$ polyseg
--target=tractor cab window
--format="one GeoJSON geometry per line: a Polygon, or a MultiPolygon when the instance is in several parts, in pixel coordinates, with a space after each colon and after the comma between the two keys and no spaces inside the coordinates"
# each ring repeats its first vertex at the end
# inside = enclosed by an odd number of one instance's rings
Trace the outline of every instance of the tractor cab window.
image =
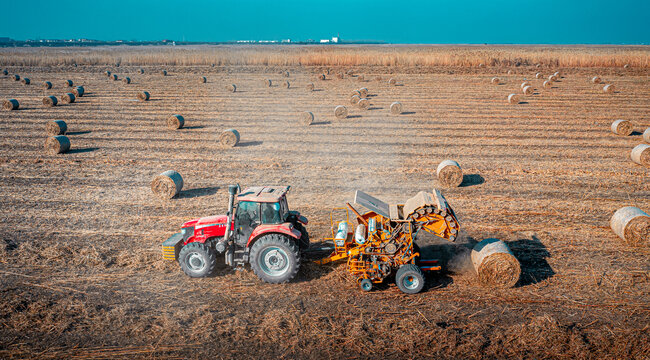
{"type": "Polygon", "coordinates": [[[239,202],[236,214],[236,220],[239,227],[251,227],[255,223],[259,224],[259,204],[255,202],[245,201],[239,202]]]}
{"type": "Polygon", "coordinates": [[[261,208],[262,224],[277,224],[282,222],[281,212],[280,214],[281,208],[280,203],[261,203],[261,208]]]}

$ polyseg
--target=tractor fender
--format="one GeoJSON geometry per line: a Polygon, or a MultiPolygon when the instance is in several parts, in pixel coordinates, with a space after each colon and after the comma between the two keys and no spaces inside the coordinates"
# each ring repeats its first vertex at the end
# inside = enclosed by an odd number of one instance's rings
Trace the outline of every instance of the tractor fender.
{"type": "Polygon", "coordinates": [[[248,247],[252,246],[255,241],[260,237],[267,234],[272,233],[278,233],[286,235],[295,240],[299,240],[302,234],[292,226],[294,225],[290,223],[282,223],[284,224],[264,225],[260,225],[255,228],[248,241],[247,246],[248,247]]]}

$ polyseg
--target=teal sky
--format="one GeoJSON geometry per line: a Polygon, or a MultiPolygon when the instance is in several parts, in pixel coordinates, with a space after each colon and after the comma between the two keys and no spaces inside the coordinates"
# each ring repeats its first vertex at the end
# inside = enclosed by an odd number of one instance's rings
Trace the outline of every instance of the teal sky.
{"type": "Polygon", "coordinates": [[[261,39],[290,39],[299,40],[328,38],[339,33],[344,40],[380,40],[392,43],[422,43],[445,44],[449,43],[538,44],[650,44],[650,0],[536,1],[475,0],[459,1],[337,1],[273,1],[249,0],[227,1],[122,1],[22,1],[14,0],[3,3],[0,35],[17,39],[84,38],[104,40],[154,40],[219,41],[261,39]]]}

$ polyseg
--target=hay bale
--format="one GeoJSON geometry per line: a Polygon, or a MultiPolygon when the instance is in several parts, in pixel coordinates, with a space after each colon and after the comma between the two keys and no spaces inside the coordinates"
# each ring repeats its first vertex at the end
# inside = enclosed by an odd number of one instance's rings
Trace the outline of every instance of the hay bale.
{"type": "Polygon", "coordinates": [[[8,76],[8,72],[5,68],[2,72],[2,74],[6,76],[7,74],[8,76]]]}
{"type": "Polygon", "coordinates": [[[230,84],[225,86],[226,90],[230,92],[236,92],[236,85],[234,84],[230,84]]]}
{"type": "Polygon", "coordinates": [[[390,106],[390,110],[391,114],[396,115],[398,115],[402,113],[403,109],[402,104],[399,102],[393,102],[390,106]]]}
{"type": "Polygon", "coordinates": [[[534,88],[533,90],[532,86],[527,86],[523,88],[522,91],[525,95],[532,95],[534,92],[534,88]]]}
{"type": "Polygon", "coordinates": [[[507,73],[509,75],[513,74],[513,71],[512,70],[508,70],[507,73]]]}
{"type": "Polygon", "coordinates": [[[437,173],[438,181],[445,187],[457,187],[461,184],[463,179],[463,175],[462,170],[460,166],[456,161],[452,160],[444,160],[438,165],[437,169],[437,173]]]}
{"type": "Polygon", "coordinates": [[[360,94],[361,99],[362,98],[366,98],[368,94],[368,89],[364,87],[365,88],[362,88],[358,90],[360,94]]]}
{"type": "Polygon", "coordinates": [[[530,82],[526,81],[524,81],[520,86],[521,89],[525,88],[527,86],[531,86],[530,82]]]}
{"type": "Polygon", "coordinates": [[[85,93],[85,90],[83,86],[77,86],[72,90],[73,94],[77,97],[83,97],[85,93]]]}
{"type": "Polygon", "coordinates": [[[557,77],[555,78],[561,78],[562,76],[560,72],[561,71],[557,71],[553,74],[557,77]]]}
{"type": "Polygon", "coordinates": [[[494,77],[491,79],[491,83],[495,85],[498,85],[500,81],[501,80],[497,77],[494,77]]]}
{"type": "Polygon", "coordinates": [[[361,97],[361,93],[360,90],[354,90],[351,92],[351,96],[356,96],[354,95],[361,97]]]}
{"type": "Polygon", "coordinates": [[[202,83],[207,83],[207,78],[204,76],[203,76],[199,78],[199,82],[202,83]]]}
{"type": "Polygon", "coordinates": [[[630,121],[624,120],[615,120],[611,125],[611,131],[615,134],[623,136],[629,136],[633,131],[633,127],[630,121]]]}
{"type": "Polygon", "coordinates": [[[370,104],[368,99],[366,98],[361,98],[358,102],[357,104],[360,108],[365,109],[367,109],[368,108],[370,104]]]}
{"type": "Polygon", "coordinates": [[[499,288],[512,288],[518,281],[521,274],[521,267],[519,262],[509,248],[506,243],[498,239],[491,238],[482,241],[475,245],[471,252],[471,260],[478,277],[480,283],[485,286],[499,288]]]}
{"type": "Polygon", "coordinates": [[[109,71],[105,71],[104,74],[108,77],[112,76],[111,75],[111,72],[109,71]]]}
{"type": "Polygon", "coordinates": [[[153,193],[157,196],[162,199],[170,199],[174,197],[180,193],[184,184],[182,176],[177,172],[173,170],[168,170],[156,176],[151,182],[150,186],[153,193]]]}
{"type": "Polygon", "coordinates": [[[271,87],[272,85],[272,80],[270,79],[264,79],[263,82],[264,86],[267,87],[271,87]]]}
{"type": "Polygon", "coordinates": [[[312,112],[305,111],[300,114],[300,123],[302,123],[304,125],[310,125],[312,124],[314,120],[314,116],[312,112]]]}
{"type": "Polygon", "coordinates": [[[181,129],[184,125],[184,117],[180,115],[171,115],[171,116],[167,118],[167,127],[172,130],[181,129]]]}
{"type": "Polygon", "coordinates": [[[289,89],[290,87],[290,83],[287,79],[287,81],[284,81],[282,87],[283,85],[283,88],[289,89]]]}
{"type": "Polygon", "coordinates": [[[315,87],[313,83],[308,83],[307,86],[306,86],[309,91],[313,91],[315,87]]]}
{"type": "Polygon", "coordinates": [[[335,117],[339,119],[343,119],[347,117],[348,115],[348,111],[346,107],[342,105],[338,105],[340,106],[336,106],[335,109],[334,114],[335,112],[335,117]]]}
{"type": "Polygon", "coordinates": [[[56,97],[52,96],[48,96],[44,98],[43,98],[42,102],[44,106],[49,107],[53,107],[57,105],[58,103],[58,101],[56,97]]]}
{"type": "Polygon", "coordinates": [[[234,129],[227,129],[222,132],[220,136],[219,141],[223,146],[232,147],[236,146],[239,143],[240,139],[240,135],[238,131],[234,129]]]}
{"type": "Polygon", "coordinates": [[[344,78],[344,74],[341,72],[340,72],[336,74],[336,76],[338,79],[342,79],[344,78]]]}
{"type": "Polygon", "coordinates": [[[547,89],[552,87],[552,82],[547,80],[546,79],[543,83],[543,87],[547,89]]]}
{"type": "Polygon", "coordinates": [[[122,78],[124,79],[122,80],[124,84],[129,84],[131,83],[131,79],[128,77],[124,77],[126,78],[122,78]]]}
{"type": "Polygon", "coordinates": [[[364,81],[365,79],[364,75],[362,74],[361,74],[357,76],[357,80],[360,81],[364,81]]]}
{"type": "Polygon", "coordinates": [[[326,80],[326,76],[325,74],[321,74],[318,76],[319,80],[326,80]]]}
{"type": "Polygon", "coordinates": [[[535,74],[535,76],[537,79],[541,79],[543,76],[542,74],[538,72],[538,73],[535,74]]]}
{"type": "Polygon", "coordinates": [[[19,108],[19,102],[15,99],[9,99],[3,101],[3,109],[6,110],[15,110],[19,108]]]}
{"type": "Polygon", "coordinates": [[[396,85],[397,81],[393,78],[390,78],[388,82],[389,85],[396,85]]]}
{"type": "Polygon", "coordinates": [[[285,71],[283,74],[284,77],[289,77],[290,75],[289,71],[285,71]]]}
{"type": "Polygon", "coordinates": [[[630,64],[625,64],[623,67],[626,69],[628,69],[630,66],[630,64]]]}
{"type": "Polygon", "coordinates": [[[161,75],[166,76],[167,76],[167,71],[165,70],[161,70],[161,75]]]}
{"type": "Polygon", "coordinates": [[[349,69],[347,72],[347,76],[348,75],[350,76],[354,74],[354,70],[353,69],[349,69]]]}
{"type": "Polygon", "coordinates": [[[141,68],[138,70],[140,74],[144,74],[144,70],[141,68]]]}
{"type": "Polygon", "coordinates": [[[29,78],[24,78],[20,81],[25,85],[29,85],[31,82],[29,78]]]}
{"type": "Polygon", "coordinates": [[[361,98],[359,95],[354,95],[352,96],[351,96],[350,100],[350,104],[352,105],[356,105],[358,103],[361,98]]]}
{"type": "Polygon", "coordinates": [[[548,80],[552,82],[557,81],[557,76],[552,74],[553,75],[549,75],[548,80]]]}
{"type": "Polygon", "coordinates": [[[118,79],[118,78],[117,74],[112,74],[110,78],[114,81],[117,81],[118,79]]]}
{"type": "Polygon", "coordinates": [[[515,94],[510,94],[508,97],[508,102],[511,104],[518,104],[520,100],[519,95],[515,94]]]}
{"type": "Polygon", "coordinates": [[[150,95],[147,91],[143,91],[139,93],[138,92],[137,98],[138,100],[143,101],[148,101],[150,99],[150,95]]]}
{"type": "Polygon", "coordinates": [[[68,87],[72,87],[73,85],[73,84],[72,80],[65,80],[64,83],[64,85],[68,87]]]}
{"type": "Polygon", "coordinates": [[[618,209],[613,215],[610,220],[610,226],[614,233],[631,246],[650,245],[650,215],[636,207],[629,206],[618,209]]]}
{"type": "Polygon", "coordinates": [[[592,83],[597,84],[601,83],[602,79],[598,76],[594,76],[591,80],[592,83]]]}
{"type": "Polygon", "coordinates": [[[76,98],[74,94],[72,93],[65,93],[61,98],[62,103],[67,103],[65,104],[74,103],[76,99],[76,98]]]}
{"type": "Polygon", "coordinates": [[[631,154],[631,158],[635,163],[649,167],[650,167],[650,145],[644,144],[640,144],[633,148],[631,154]]]}
{"type": "Polygon", "coordinates": [[[51,89],[52,87],[52,83],[49,81],[44,81],[42,86],[43,86],[44,89],[51,89]]]}
{"type": "Polygon", "coordinates": [[[20,76],[18,74],[15,74],[13,75],[14,81],[20,81],[20,76]]]}
{"type": "Polygon", "coordinates": [[[67,152],[70,148],[70,141],[68,137],[63,135],[52,136],[47,138],[44,147],[46,152],[50,153],[50,154],[54,155],[67,152]]]}
{"type": "Polygon", "coordinates": [[[54,121],[49,121],[46,125],[46,133],[51,136],[61,135],[65,135],[67,131],[67,124],[62,120],[52,120],[54,121]]]}
{"type": "Polygon", "coordinates": [[[382,77],[380,76],[376,76],[375,79],[377,81],[382,81],[382,77]]]}
{"type": "Polygon", "coordinates": [[[648,128],[644,131],[643,136],[643,138],[646,143],[650,143],[650,128],[648,128]]]}
{"type": "Polygon", "coordinates": [[[610,84],[608,84],[603,87],[603,92],[607,93],[609,94],[614,93],[615,89],[614,85],[610,84]]]}
{"type": "Polygon", "coordinates": [[[480,68],[486,67],[485,66],[485,64],[481,63],[477,66],[480,68]]]}

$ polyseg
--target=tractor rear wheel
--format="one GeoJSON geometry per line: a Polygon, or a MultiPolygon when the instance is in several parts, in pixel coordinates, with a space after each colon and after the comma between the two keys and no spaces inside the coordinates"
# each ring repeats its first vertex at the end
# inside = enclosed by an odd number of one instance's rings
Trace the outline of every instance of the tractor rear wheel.
{"type": "Polygon", "coordinates": [[[397,272],[395,280],[398,287],[402,292],[409,294],[414,294],[419,292],[423,289],[425,282],[424,276],[421,270],[417,265],[411,264],[405,264],[400,267],[397,272]]]}
{"type": "Polygon", "coordinates": [[[269,283],[284,283],[288,282],[295,277],[299,269],[300,264],[299,249],[294,242],[288,236],[281,234],[273,233],[264,235],[255,242],[251,249],[250,256],[250,264],[255,274],[263,281],[269,283]]]}
{"type": "Polygon", "coordinates": [[[178,260],[183,271],[189,276],[195,278],[205,277],[212,274],[216,265],[216,252],[206,244],[194,242],[186,245],[180,250],[178,260]]]}
{"type": "Polygon", "coordinates": [[[297,222],[296,222],[294,226],[294,228],[300,232],[302,233],[299,244],[299,248],[302,250],[306,250],[309,248],[310,244],[310,240],[309,235],[306,229],[301,223],[297,222]]]}

